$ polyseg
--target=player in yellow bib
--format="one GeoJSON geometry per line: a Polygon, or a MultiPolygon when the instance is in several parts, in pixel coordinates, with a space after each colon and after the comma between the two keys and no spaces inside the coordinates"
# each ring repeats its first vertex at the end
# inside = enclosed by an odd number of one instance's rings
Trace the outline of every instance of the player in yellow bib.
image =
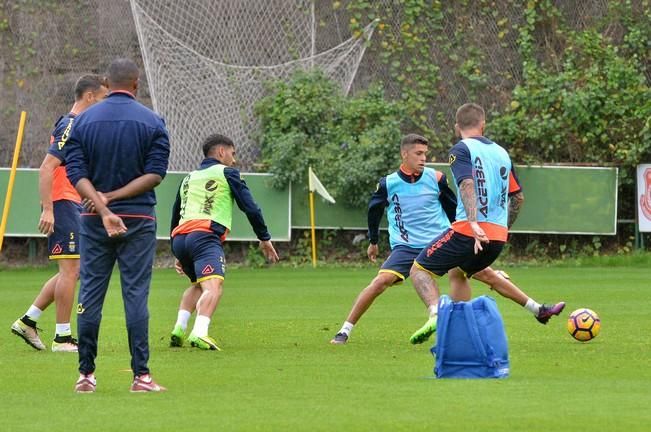
{"type": "Polygon", "coordinates": [[[188,276],[192,284],[183,294],[176,323],[171,335],[170,346],[182,346],[189,319],[196,307],[197,314],[193,329],[188,338],[192,346],[206,350],[219,350],[215,340],[208,335],[208,328],[213,314],[221,297],[225,271],[225,259],[222,244],[231,228],[233,200],[246,215],[260,242],[260,247],[265,257],[271,262],[278,262],[278,256],[274,248],[260,209],[254,200],[245,182],[241,179],[239,171],[231,166],[235,163],[235,147],[233,141],[223,135],[215,134],[209,136],[203,143],[204,158],[199,168],[186,176],[181,184],[173,210],[171,228],[172,250],[177,260],[175,266],[178,272],[188,276]]]}

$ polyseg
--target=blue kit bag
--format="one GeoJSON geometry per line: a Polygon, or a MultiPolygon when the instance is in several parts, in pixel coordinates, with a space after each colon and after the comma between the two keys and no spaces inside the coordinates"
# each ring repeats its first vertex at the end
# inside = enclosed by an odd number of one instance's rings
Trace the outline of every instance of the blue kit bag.
{"type": "Polygon", "coordinates": [[[481,296],[468,302],[453,302],[448,296],[444,295],[439,299],[436,345],[430,350],[435,357],[435,365],[434,372],[437,378],[504,378],[509,376],[509,365],[507,341],[502,318],[493,299],[486,296],[481,296]]]}

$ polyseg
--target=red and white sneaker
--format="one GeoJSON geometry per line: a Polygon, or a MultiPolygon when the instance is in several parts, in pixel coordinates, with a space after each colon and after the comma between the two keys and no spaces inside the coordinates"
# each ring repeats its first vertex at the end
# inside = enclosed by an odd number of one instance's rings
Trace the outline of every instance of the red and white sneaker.
{"type": "Polygon", "coordinates": [[[135,377],[130,389],[131,392],[159,392],[166,391],[166,388],[157,384],[153,379],[150,374],[143,374],[135,377]]]}
{"type": "Polygon", "coordinates": [[[88,374],[80,374],[79,378],[75,385],[75,392],[80,393],[91,393],[95,392],[96,388],[96,379],[93,373],[88,374]]]}

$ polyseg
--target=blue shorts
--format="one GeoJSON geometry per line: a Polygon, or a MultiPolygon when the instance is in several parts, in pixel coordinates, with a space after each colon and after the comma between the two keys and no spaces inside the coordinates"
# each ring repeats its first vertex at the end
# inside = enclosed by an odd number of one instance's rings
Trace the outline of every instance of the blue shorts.
{"type": "Polygon", "coordinates": [[[58,200],[53,203],[54,223],[53,233],[48,236],[48,241],[49,259],[80,259],[79,243],[80,215],[83,209],[81,205],[75,202],[68,200],[58,200]]]}
{"type": "Polygon", "coordinates": [[[222,242],[217,234],[205,232],[193,232],[186,234],[178,234],[173,237],[172,242],[172,251],[174,255],[179,261],[185,274],[187,275],[192,283],[195,283],[214,278],[218,278],[224,280],[225,272],[225,258],[222,246],[222,242]]]}
{"type": "Polygon", "coordinates": [[[402,245],[399,245],[394,248],[389,256],[382,265],[379,271],[381,273],[390,273],[398,277],[402,281],[406,280],[409,276],[410,270],[416,257],[418,256],[422,249],[417,249],[402,245]]]}
{"type": "Polygon", "coordinates": [[[474,238],[463,235],[450,229],[438,236],[425,248],[421,252],[416,259],[415,265],[437,276],[442,276],[452,269],[458,267],[469,277],[491,265],[497,258],[501,252],[505,243],[501,241],[492,240],[487,244],[482,244],[483,250],[476,254],[474,252],[474,238]]]}

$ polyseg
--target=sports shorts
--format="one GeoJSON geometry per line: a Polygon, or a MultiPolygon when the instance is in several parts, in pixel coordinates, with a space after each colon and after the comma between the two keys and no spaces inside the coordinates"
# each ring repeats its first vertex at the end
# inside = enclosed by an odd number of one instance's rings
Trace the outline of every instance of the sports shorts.
{"type": "Polygon", "coordinates": [[[436,276],[442,276],[452,269],[458,267],[469,277],[491,265],[497,258],[503,249],[505,242],[492,240],[488,244],[482,243],[483,250],[475,254],[474,249],[475,238],[461,234],[450,229],[437,237],[426,247],[420,253],[414,262],[417,266],[436,276]]]}
{"type": "Polygon", "coordinates": [[[53,233],[48,236],[48,241],[49,259],[53,260],[58,259],[79,259],[79,243],[80,215],[83,209],[82,205],[72,201],[63,199],[54,201],[53,205],[54,223],[53,233]]]}
{"type": "Polygon", "coordinates": [[[174,255],[179,261],[185,274],[186,274],[192,283],[202,282],[209,279],[216,278],[224,280],[225,274],[225,258],[221,240],[217,234],[200,231],[183,234],[178,234],[173,237],[172,242],[172,251],[174,255]]]}
{"type": "Polygon", "coordinates": [[[381,273],[392,273],[402,281],[406,280],[409,276],[410,271],[415,259],[422,250],[402,245],[398,245],[394,247],[389,256],[382,265],[379,271],[381,273]]]}

